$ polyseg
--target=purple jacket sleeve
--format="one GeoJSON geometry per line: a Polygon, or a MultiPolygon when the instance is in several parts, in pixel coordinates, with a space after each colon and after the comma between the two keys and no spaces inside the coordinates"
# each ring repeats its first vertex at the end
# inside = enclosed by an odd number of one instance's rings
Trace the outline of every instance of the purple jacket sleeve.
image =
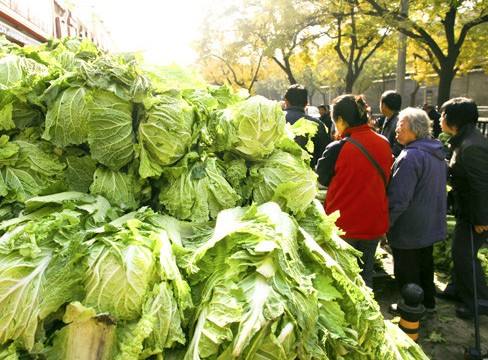
{"type": "Polygon", "coordinates": [[[394,225],[399,216],[408,208],[413,198],[418,179],[417,162],[413,152],[403,151],[396,160],[393,166],[391,180],[388,189],[390,223],[390,228],[394,225]]]}

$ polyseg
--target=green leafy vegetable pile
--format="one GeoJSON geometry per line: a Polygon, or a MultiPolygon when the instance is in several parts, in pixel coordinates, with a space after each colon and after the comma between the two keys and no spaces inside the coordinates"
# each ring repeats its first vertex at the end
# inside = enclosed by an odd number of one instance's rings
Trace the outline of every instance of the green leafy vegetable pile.
{"type": "MultiPolygon", "coordinates": [[[[452,241],[454,233],[455,223],[456,221],[453,215],[447,215],[447,240],[435,244],[434,249],[434,263],[436,270],[442,273],[446,278],[450,278],[452,269],[453,267],[453,263],[451,251],[452,247],[452,241]]],[[[486,278],[488,278],[488,248],[484,247],[478,251],[478,256],[486,278]]]]}
{"type": "Polygon", "coordinates": [[[357,252],[339,238],[334,216],[328,218],[315,198],[317,193],[316,176],[308,165],[309,156],[293,140],[293,134],[301,134],[308,125],[300,121],[300,128],[288,129],[278,103],[259,96],[247,98],[226,87],[208,86],[195,75],[178,68],[144,68],[135,56],[102,54],[91,42],[70,39],[22,48],[0,38],[0,359],[246,359],[426,359],[420,348],[394,326],[384,321],[372,294],[359,275],[357,252]]]}

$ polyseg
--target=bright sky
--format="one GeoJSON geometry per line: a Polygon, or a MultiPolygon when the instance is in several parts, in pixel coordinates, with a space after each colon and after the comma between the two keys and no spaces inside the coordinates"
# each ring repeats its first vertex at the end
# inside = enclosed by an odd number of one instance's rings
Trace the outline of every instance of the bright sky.
{"type": "Polygon", "coordinates": [[[201,22],[208,11],[208,6],[215,5],[219,1],[205,0],[139,0],[131,1],[109,0],[80,0],[72,2],[82,9],[95,12],[103,21],[110,31],[114,44],[114,51],[137,51],[142,52],[146,61],[159,64],[169,64],[173,62],[184,65],[188,65],[196,59],[196,55],[191,45],[198,37],[201,22]]]}

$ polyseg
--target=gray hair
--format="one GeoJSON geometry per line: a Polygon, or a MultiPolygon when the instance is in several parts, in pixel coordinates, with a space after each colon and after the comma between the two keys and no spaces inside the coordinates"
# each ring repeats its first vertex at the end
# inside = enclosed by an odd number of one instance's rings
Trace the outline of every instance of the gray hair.
{"type": "Polygon", "coordinates": [[[407,107],[400,112],[398,116],[399,120],[403,118],[408,124],[411,131],[415,134],[417,139],[428,138],[431,136],[431,121],[427,114],[424,110],[417,108],[411,107],[407,107]]]}

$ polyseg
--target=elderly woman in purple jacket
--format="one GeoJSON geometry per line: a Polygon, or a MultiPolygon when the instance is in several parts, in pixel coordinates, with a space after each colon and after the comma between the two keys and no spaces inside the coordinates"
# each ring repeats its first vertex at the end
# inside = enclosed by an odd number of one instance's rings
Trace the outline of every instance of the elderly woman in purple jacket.
{"type": "MultiPolygon", "coordinates": [[[[427,311],[433,312],[435,308],[435,293],[433,259],[433,244],[446,238],[446,195],[447,165],[445,161],[445,154],[441,142],[431,139],[431,122],[424,110],[409,107],[400,112],[396,130],[396,137],[398,142],[405,146],[393,165],[391,182],[388,189],[390,221],[390,228],[387,235],[388,241],[393,253],[395,278],[400,288],[407,283],[415,283],[424,289],[424,299],[423,303],[427,311]]],[[[396,303],[389,307],[394,311],[396,303]]]]}

